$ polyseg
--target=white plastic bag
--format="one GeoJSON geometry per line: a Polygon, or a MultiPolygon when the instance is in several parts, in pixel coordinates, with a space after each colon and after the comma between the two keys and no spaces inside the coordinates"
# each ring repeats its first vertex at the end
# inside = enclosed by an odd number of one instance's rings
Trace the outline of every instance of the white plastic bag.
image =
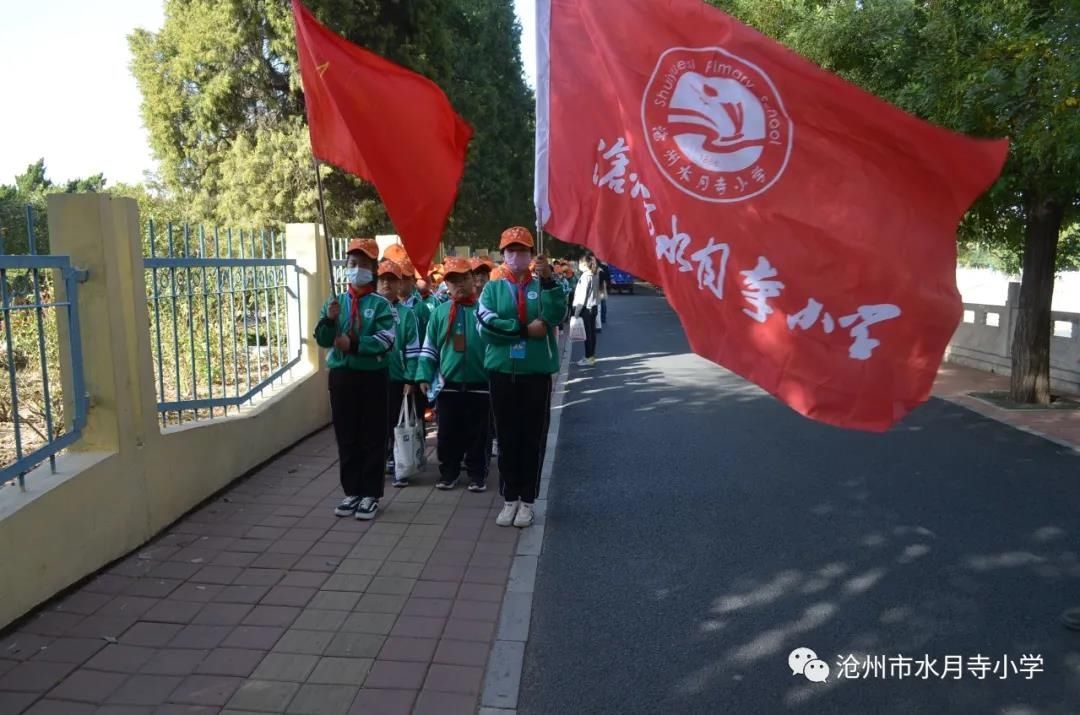
{"type": "Polygon", "coordinates": [[[599,332],[602,328],[602,324],[601,315],[598,309],[595,320],[595,329],[599,332]]]}
{"type": "Polygon", "coordinates": [[[424,444],[422,423],[418,420],[412,399],[407,398],[403,400],[398,423],[394,430],[395,477],[399,479],[406,478],[413,475],[419,470],[423,457],[424,444]]]}
{"type": "Polygon", "coordinates": [[[582,342],[586,340],[586,333],[584,319],[578,316],[576,316],[571,318],[569,332],[569,340],[573,342],[582,342]]]}

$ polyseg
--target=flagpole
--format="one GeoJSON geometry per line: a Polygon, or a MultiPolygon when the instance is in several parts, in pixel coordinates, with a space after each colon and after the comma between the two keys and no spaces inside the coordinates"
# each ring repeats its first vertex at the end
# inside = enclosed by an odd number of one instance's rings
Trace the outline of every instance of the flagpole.
{"type": "Polygon", "coordinates": [[[313,161],[317,182],[319,209],[325,242],[327,250],[327,257],[329,269],[329,279],[331,290],[331,295],[336,295],[336,285],[334,281],[334,270],[333,259],[332,240],[329,232],[325,209],[324,196],[320,170],[320,164],[317,158],[313,156],[313,161]]]}

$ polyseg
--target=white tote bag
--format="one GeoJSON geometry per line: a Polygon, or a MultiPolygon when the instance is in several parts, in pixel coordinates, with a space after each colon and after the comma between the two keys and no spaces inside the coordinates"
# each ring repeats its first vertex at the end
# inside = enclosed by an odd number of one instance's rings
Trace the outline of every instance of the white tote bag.
{"type": "Polygon", "coordinates": [[[394,431],[394,442],[395,476],[400,479],[408,477],[414,474],[419,470],[423,457],[424,444],[422,423],[418,420],[412,399],[407,398],[403,400],[398,423],[394,431]]]}
{"type": "Polygon", "coordinates": [[[581,342],[586,340],[586,333],[584,319],[578,316],[576,316],[571,318],[569,330],[569,340],[573,342],[581,342]]]}

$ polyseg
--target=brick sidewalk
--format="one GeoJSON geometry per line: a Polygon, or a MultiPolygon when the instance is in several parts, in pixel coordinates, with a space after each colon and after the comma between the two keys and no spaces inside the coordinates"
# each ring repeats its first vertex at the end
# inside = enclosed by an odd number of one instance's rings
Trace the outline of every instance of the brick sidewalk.
{"type": "Polygon", "coordinates": [[[337,713],[475,713],[519,531],[493,525],[500,506],[493,472],[485,494],[434,491],[434,464],[405,490],[388,489],[377,520],[368,523],[331,515],[340,495],[333,433],[324,429],[181,520],[156,539],[44,608],[0,638],[0,714],[17,714],[285,712],[330,715],[337,713]]]}
{"type": "Polygon", "coordinates": [[[1080,410],[1006,410],[970,396],[968,392],[986,392],[1009,389],[1009,378],[991,373],[949,363],[944,363],[939,371],[933,394],[995,420],[1048,439],[1064,446],[1080,451],[1080,410]]]}

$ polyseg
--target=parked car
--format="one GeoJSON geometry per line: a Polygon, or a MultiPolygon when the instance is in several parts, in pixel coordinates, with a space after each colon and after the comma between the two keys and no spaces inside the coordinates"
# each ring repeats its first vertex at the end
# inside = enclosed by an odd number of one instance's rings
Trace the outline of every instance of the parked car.
{"type": "Polygon", "coordinates": [[[608,268],[610,275],[612,291],[621,293],[626,291],[633,295],[636,278],[631,274],[608,263],[608,268]]]}

